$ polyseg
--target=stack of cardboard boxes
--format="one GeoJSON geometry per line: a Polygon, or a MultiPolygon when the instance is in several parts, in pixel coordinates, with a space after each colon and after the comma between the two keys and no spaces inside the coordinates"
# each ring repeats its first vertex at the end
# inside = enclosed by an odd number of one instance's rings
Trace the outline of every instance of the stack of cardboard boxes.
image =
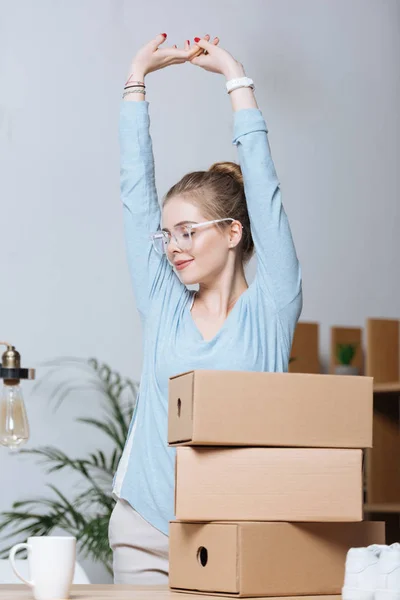
{"type": "Polygon", "coordinates": [[[363,522],[362,449],[372,446],[372,419],[373,399],[372,378],[330,375],[212,371],[194,371],[170,378],[169,401],[169,444],[177,446],[175,496],[176,521],[170,523],[170,589],[240,597],[327,595],[341,594],[346,554],[349,548],[384,542],[384,523],[363,522]]]}

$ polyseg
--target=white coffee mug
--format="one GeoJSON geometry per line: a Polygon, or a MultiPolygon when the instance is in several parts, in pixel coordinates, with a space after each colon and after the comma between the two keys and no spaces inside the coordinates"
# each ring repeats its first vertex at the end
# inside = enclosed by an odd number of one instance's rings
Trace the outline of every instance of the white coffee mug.
{"type": "Polygon", "coordinates": [[[32,589],[35,600],[63,600],[69,598],[70,590],[74,575],[76,556],[76,538],[64,536],[35,536],[28,538],[27,543],[19,543],[10,550],[9,559],[15,574],[32,589]],[[26,548],[28,552],[28,562],[31,581],[26,580],[18,571],[15,564],[15,556],[18,551],[26,548]]]}

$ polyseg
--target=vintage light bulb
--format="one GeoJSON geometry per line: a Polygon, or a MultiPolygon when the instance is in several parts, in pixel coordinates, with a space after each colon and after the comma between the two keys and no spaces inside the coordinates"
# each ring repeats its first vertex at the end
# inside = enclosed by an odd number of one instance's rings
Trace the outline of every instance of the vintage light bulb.
{"type": "Polygon", "coordinates": [[[17,449],[28,441],[29,437],[29,425],[21,387],[19,384],[11,385],[5,383],[2,389],[0,399],[0,444],[11,449],[17,449]]]}
{"type": "Polygon", "coordinates": [[[20,379],[35,379],[35,369],[27,369],[21,367],[21,358],[19,352],[9,342],[0,342],[0,345],[4,345],[8,347],[1,357],[2,361],[0,364],[0,378],[5,382],[0,393],[0,444],[9,448],[15,450],[28,441],[29,437],[29,425],[21,387],[20,386],[20,379]]]}

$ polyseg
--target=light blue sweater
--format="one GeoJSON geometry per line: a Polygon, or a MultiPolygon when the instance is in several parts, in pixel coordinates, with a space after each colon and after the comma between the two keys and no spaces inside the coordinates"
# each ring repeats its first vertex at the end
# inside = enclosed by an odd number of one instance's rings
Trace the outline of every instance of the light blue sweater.
{"type": "Polygon", "coordinates": [[[193,293],[182,284],[166,259],[154,253],[148,236],[160,226],[160,211],[155,184],[154,161],[149,126],[149,102],[122,101],[120,117],[121,183],[127,257],[137,306],[143,326],[144,358],[138,403],[131,424],[129,440],[118,470],[119,482],[115,494],[127,500],[149,523],[168,535],[169,521],[174,519],[174,469],[175,449],[167,446],[168,382],[170,376],[194,369],[261,371],[286,371],[295,327],[302,308],[301,272],[286,215],[282,205],[280,187],[270,152],[265,121],[259,108],[247,108],[234,112],[233,144],[237,146],[239,163],[242,170],[257,260],[257,275],[247,290],[240,296],[220,330],[211,340],[205,341],[190,315],[193,293]]]}

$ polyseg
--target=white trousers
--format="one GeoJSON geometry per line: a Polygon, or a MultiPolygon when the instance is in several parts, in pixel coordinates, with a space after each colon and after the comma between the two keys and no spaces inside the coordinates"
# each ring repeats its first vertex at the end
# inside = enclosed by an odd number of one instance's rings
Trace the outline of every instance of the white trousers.
{"type": "Polygon", "coordinates": [[[168,558],[169,546],[169,538],[142,518],[127,501],[119,498],[112,512],[109,524],[109,541],[113,554],[114,584],[148,585],[168,584],[169,562],[168,558]]]}

